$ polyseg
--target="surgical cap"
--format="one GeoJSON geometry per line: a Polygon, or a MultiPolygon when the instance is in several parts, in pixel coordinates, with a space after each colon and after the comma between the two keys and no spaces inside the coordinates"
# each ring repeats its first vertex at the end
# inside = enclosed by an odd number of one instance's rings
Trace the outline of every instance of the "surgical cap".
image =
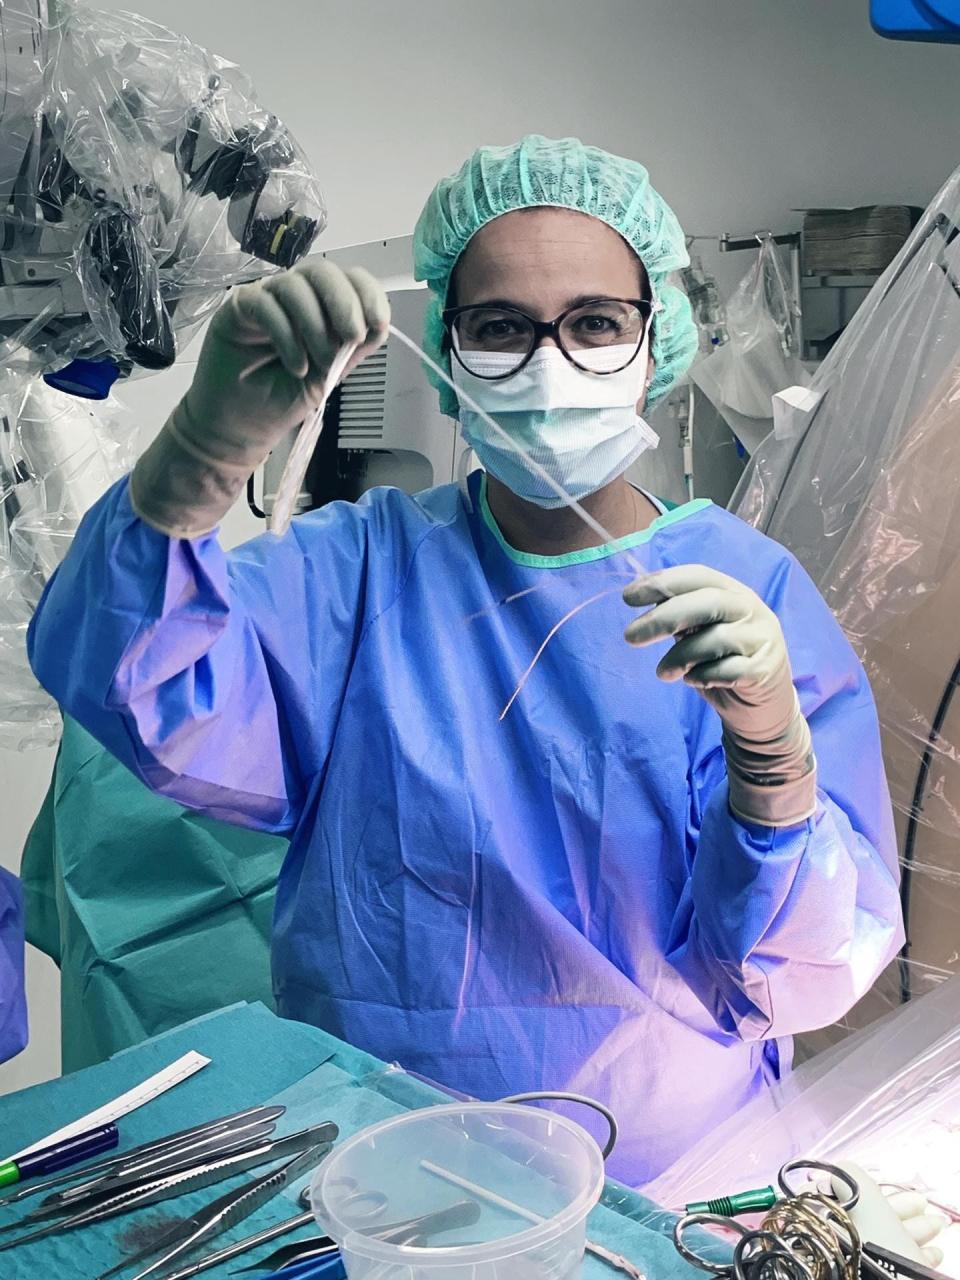
{"type": "MultiPolygon", "coordinates": [[[[652,352],[657,368],[646,399],[648,406],[660,399],[690,366],[698,349],[698,335],[687,296],[667,279],[669,274],[689,264],[685,238],[675,214],[652,186],[644,166],[570,138],[556,141],[532,134],[513,146],[479,148],[454,176],[440,181],[430,196],[414,231],[414,270],[416,279],[426,281],[433,294],[426,315],[424,349],[449,372],[449,351],[444,349],[442,315],[455,265],[475,233],[488,222],[512,210],[535,207],[562,207],[596,217],[614,229],[631,245],[643,263],[659,306],[654,322],[652,352]]],[[[433,375],[443,413],[456,417],[459,408],[454,391],[433,375]]]]}

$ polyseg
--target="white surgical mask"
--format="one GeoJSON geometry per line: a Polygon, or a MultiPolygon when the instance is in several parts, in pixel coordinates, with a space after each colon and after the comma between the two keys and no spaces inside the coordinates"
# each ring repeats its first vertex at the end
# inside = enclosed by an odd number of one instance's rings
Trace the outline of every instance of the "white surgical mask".
{"type": "MultiPolygon", "coordinates": [[[[605,374],[601,371],[619,366],[632,349],[617,345],[578,353],[597,373],[579,370],[555,347],[539,347],[523,370],[502,381],[491,381],[489,376],[511,369],[517,357],[504,353],[460,351],[469,371],[455,358],[451,361],[453,382],[469,396],[574,499],[579,500],[615,480],[648,448],[656,447],[659,437],[637,414],[636,406],[643,393],[648,364],[647,338],[636,357],[626,368],[605,374]]],[[[519,496],[546,509],[564,506],[564,502],[527,461],[461,400],[460,419],[462,434],[486,470],[519,496]]]]}

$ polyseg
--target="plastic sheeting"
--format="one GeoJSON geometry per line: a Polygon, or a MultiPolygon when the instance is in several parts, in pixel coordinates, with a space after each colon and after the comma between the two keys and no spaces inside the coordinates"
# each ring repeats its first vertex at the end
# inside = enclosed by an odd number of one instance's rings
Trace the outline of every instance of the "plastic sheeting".
{"type": "Polygon", "coordinates": [[[326,217],[320,190],[301,149],[279,121],[261,106],[249,81],[238,68],[162,26],[130,13],[101,11],[61,0],[7,0],[1,11],[0,75],[5,91],[0,108],[0,198],[4,252],[0,280],[0,366],[28,373],[59,368],[78,356],[91,361],[112,356],[123,373],[135,365],[157,370],[174,363],[177,332],[191,329],[217,307],[227,286],[296,262],[309,248],[326,217]]]}
{"type": "Polygon", "coordinates": [[[691,370],[690,376],[716,408],[749,453],[754,452],[773,427],[771,398],[784,388],[795,384],[804,385],[810,380],[798,354],[798,305],[791,292],[775,241],[769,236],[760,238],[760,252],[727,303],[725,316],[728,341],[714,348],[712,354],[702,355],[691,370]]]}
{"type": "Polygon", "coordinates": [[[17,748],[55,744],[60,734],[60,717],[54,703],[37,683],[28,665],[25,642],[27,628],[45,583],[63,557],[84,512],[133,462],[137,437],[121,422],[116,404],[96,405],[61,393],[36,380],[10,382],[5,395],[0,385],[0,746],[17,748]]]}
{"type": "Polygon", "coordinates": [[[29,671],[23,639],[46,580],[62,558],[83,513],[133,463],[135,434],[110,403],[92,412],[89,399],[102,399],[116,376],[168,367],[188,336],[221,302],[228,286],[289,266],[305,254],[327,218],[320,192],[303,152],[278,119],[261,106],[249,81],[237,67],[157,24],[130,13],[104,12],[61,0],[5,0],[0,7],[0,503],[0,746],[19,748],[56,743],[60,717],[29,671]]]}
{"type": "Polygon", "coordinates": [[[945,1254],[943,1272],[960,1277],[960,1144],[956,1139],[960,1119],[960,981],[957,977],[805,1064],[706,1137],[645,1189],[646,1194],[665,1207],[678,1208],[690,1202],[776,1183],[777,1170],[789,1159],[854,1160],[882,1185],[916,1189],[926,1196],[932,1212],[944,1214],[953,1224],[935,1240],[945,1254]]]}
{"type": "Polygon", "coordinates": [[[937,194],[907,245],[885,273],[812,380],[813,405],[788,412],[752,460],[732,504],[737,513],[791,549],[811,573],[862,658],[875,692],[883,731],[885,759],[896,809],[909,943],[903,962],[891,968],[859,1009],[839,1028],[807,1045],[815,1048],[960,970],[960,699],[952,698],[960,677],[960,252],[960,170],[937,194]]]}

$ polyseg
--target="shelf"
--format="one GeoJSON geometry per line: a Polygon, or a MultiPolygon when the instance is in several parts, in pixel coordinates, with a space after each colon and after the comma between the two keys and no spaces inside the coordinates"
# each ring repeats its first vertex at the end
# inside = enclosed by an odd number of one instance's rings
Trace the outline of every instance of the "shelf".
{"type": "Polygon", "coordinates": [[[844,275],[810,276],[801,276],[801,288],[864,289],[870,289],[880,278],[880,274],[870,275],[844,275]]]}

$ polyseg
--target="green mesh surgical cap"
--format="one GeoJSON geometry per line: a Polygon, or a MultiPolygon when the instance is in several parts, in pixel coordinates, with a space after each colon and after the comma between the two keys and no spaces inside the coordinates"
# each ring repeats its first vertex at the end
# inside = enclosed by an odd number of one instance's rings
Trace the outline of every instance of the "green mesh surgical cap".
{"type": "MultiPolygon", "coordinates": [[[[414,274],[434,292],[426,316],[424,345],[427,353],[449,372],[449,352],[444,350],[442,314],[455,264],[475,233],[488,222],[512,210],[535,207],[562,207],[596,217],[614,229],[631,245],[643,263],[659,308],[654,321],[652,351],[657,369],[648,393],[648,406],[660,399],[689,367],[698,349],[698,335],[686,294],[668,281],[668,274],[689,264],[685,238],[674,213],[650,183],[648,171],[641,165],[570,138],[554,141],[532,134],[513,146],[479,148],[454,176],[441,180],[432,192],[414,230],[414,274]]],[[[433,375],[443,413],[456,417],[459,409],[454,391],[433,375]]]]}

